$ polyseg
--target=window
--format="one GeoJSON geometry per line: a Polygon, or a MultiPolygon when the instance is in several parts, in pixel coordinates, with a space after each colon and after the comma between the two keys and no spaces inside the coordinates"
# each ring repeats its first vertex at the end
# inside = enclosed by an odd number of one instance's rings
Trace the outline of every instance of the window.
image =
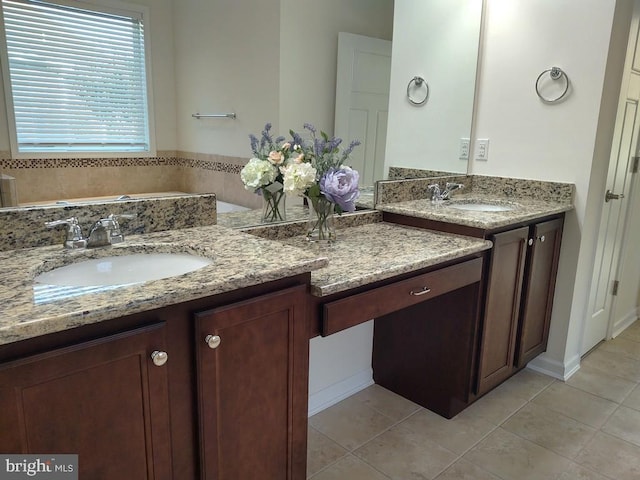
{"type": "Polygon", "coordinates": [[[117,11],[100,8],[97,4],[52,0],[2,0],[6,49],[3,53],[3,74],[9,112],[13,113],[15,128],[12,134],[12,148],[14,154],[63,152],[67,153],[150,152],[150,123],[143,12],[117,11]]]}

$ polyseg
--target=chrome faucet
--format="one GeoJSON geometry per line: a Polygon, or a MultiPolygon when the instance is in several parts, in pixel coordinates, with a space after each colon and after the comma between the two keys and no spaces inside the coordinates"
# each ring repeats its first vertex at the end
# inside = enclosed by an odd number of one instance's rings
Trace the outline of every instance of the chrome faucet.
{"type": "Polygon", "coordinates": [[[445,188],[443,192],[442,190],[441,196],[443,200],[446,200],[450,198],[451,192],[455,191],[456,190],[464,188],[464,184],[460,183],[458,183],[446,182],[445,188]]]}
{"type": "Polygon", "coordinates": [[[83,237],[81,228],[76,217],[68,218],[70,219],[45,222],[45,226],[50,228],[62,225],[68,226],[66,238],[63,244],[64,248],[70,249],[91,248],[116,244],[124,241],[124,237],[121,231],[118,219],[130,219],[135,218],[135,214],[122,214],[118,215],[110,214],[108,217],[100,219],[94,224],[89,233],[88,237],[83,237]]]}
{"type": "Polygon", "coordinates": [[[428,188],[431,192],[431,199],[432,203],[441,203],[442,201],[450,199],[451,193],[456,190],[464,188],[464,184],[458,183],[446,182],[444,190],[441,189],[438,183],[428,185],[428,188]]]}
{"type": "Polygon", "coordinates": [[[122,218],[130,219],[135,217],[135,215],[125,214],[118,215],[110,214],[108,217],[98,220],[91,229],[87,241],[87,248],[91,248],[116,244],[124,241],[124,237],[120,229],[120,226],[117,219],[122,218]]]}
{"type": "Polygon", "coordinates": [[[45,223],[46,228],[51,228],[62,225],[67,226],[67,234],[64,242],[63,243],[64,248],[73,249],[85,248],[87,245],[87,240],[83,237],[81,228],[79,225],[76,217],[70,217],[69,219],[46,222],[45,223]]]}

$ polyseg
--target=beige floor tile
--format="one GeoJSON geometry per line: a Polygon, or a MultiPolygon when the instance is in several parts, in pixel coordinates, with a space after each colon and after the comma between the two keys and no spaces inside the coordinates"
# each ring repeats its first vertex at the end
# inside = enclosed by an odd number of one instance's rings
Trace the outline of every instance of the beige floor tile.
{"type": "Polygon", "coordinates": [[[601,432],[597,432],[593,439],[589,443],[579,454],[575,459],[576,462],[586,467],[596,471],[616,480],[638,480],[640,477],[640,448],[629,443],[601,432]]]}
{"type": "Polygon", "coordinates": [[[603,398],[613,401],[620,404],[634,388],[637,383],[610,375],[594,369],[588,366],[582,366],[566,383],[571,386],[575,387],[603,398]]]}
{"type": "Polygon", "coordinates": [[[608,480],[607,478],[600,474],[592,470],[590,470],[575,463],[571,462],[567,469],[560,473],[560,474],[553,478],[553,480],[608,480]]]}
{"type": "Polygon", "coordinates": [[[596,428],[600,428],[619,405],[610,401],[596,396],[560,382],[552,384],[552,385],[531,402],[545,407],[574,419],[580,422],[596,428]]]}
{"type": "Polygon", "coordinates": [[[437,477],[436,480],[500,480],[498,477],[464,460],[459,460],[452,465],[444,472],[437,477]]]}
{"type": "Polygon", "coordinates": [[[394,420],[399,421],[414,413],[422,408],[418,405],[407,399],[375,384],[353,395],[353,398],[362,402],[371,408],[394,420]]]}
{"type": "Polygon", "coordinates": [[[530,400],[541,392],[556,380],[552,378],[535,372],[525,368],[513,376],[495,389],[498,390],[505,390],[517,396],[530,400]]]}
{"type": "Polygon", "coordinates": [[[620,336],[604,343],[597,349],[622,354],[632,358],[639,359],[640,361],[640,342],[634,341],[626,337],[620,336]]]}
{"type": "Polygon", "coordinates": [[[384,431],[394,424],[393,420],[366,406],[359,401],[350,397],[315,415],[309,419],[309,423],[316,429],[348,450],[351,451],[384,431]]]}
{"type": "Polygon", "coordinates": [[[422,480],[433,479],[456,460],[457,455],[434,443],[427,434],[414,432],[402,425],[398,425],[368,443],[354,452],[359,457],[375,468],[395,480],[422,480]]]}
{"type": "Polygon", "coordinates": [[[523,438],[566,457],[573,457],[582,449],[595,433],[595,429],[559,413],[533,403],[529,403],[504,423],[503,428],[523,438]]]}
{"type": "Polygon", "coordinates": [[[640,342],[640,321],[637,320],[636,322],[623,331],[620,337],[637,342],[640,342]]]}
{"type": "Polygon", "coordinates": [[[374,469],[359,459],[351,455],[348,455],[326,469],[311,478],[314,480],[388,480],[389,478],[374,469]]]}
{"type": "Polygon", "coordinates": [[[527,399],[519,396],[507,390],[501,390],[495,389],[478,400],[466,409],[467,414],[475,416],[498,426],[527,403],[527,399]]]}
{"type": "Polygon", "coordinates": [[[311,426],[309,426],[308,431],[307,462],[307,476],[311,476],[349,453],[346,450],[311,426]]]}
{"type": "Polygon", "coordinates": [[[489,471],[504,479],[523,480],[546,480],[553,479],[567,469],[569,465],[569,460],[533,443],[523,439],[499,427],[465,455],[464,459],[489,471]]]}
{"type": "Polygon", "coordinates": [[[640,385],[638,385],[630,394],[623,403],[626,406],[632,408],[636,410],[640,410],[640,385]]]}
{"type": "Polygon", "coordinates": [[[478,442],[497,427],[493,424],[473,415],[468,415],[465,410],[452,419],[446,419],[428,410],[422,410],[402,422],[402,425],[417,433],[422,433],[429,436],[431,440],[448,449],[458,454],[462,454],[478,442]]]}
{"type": "Polygon", "coordinates": [[[600,349],[596,349],[580,362],[582,368],[587,367],[593,370],[597,370],[606,374],[623,378],[635,382],[640,382],[640,360],[634,359],[622,354],[608,351],[600,349]]]}
{"type": "Polygon", "coordinates": [[[601,429],[602,431],[632,443],[640,447],[640,411],[623,406],[618,408],[601,429]]]}

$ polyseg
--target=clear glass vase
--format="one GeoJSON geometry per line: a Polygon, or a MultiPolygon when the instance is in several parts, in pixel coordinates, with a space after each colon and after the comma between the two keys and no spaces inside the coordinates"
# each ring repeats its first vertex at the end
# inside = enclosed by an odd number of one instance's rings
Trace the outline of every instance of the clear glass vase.
{"type": "Polygon", "coordinates": [[[281,222],[286,220],[286,195],[282,189],[272,191],[266,188],[262,188],[263,202],[262,215],[261,219],[263,223],[281,222]]]}
{"type": "Polygon", "coordinates": [[[307,197],[307,201],[309,208],[309,216],[307,226],[307,232],[306,237],[308,241],[316,243],[329,245],[336,241],[336,237],[334,219],[334,214],[335,204],[329,201],[324,197],[307,197]]]}

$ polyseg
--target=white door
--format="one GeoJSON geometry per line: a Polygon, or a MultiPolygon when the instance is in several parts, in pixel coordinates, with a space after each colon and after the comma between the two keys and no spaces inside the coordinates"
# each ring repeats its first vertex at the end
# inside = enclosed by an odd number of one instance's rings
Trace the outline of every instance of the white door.
{"type": "Polygon", "coordinates": [[[391,63],[391,41],[340,32],[338,42],[335,120],[335,136],[343,139],[345,149],[351,140],[358,140],[362,143],[354,152],[351,158],[351,166],[360,173],[360,185],[364,187],[373,185],[375,180],[382,179],[384,167],[391,63]]]}
{"type": "Polygon", "coordinates": [[[626,214],[632,178],[631,168],[633,163],[633,157],[637,155],[638,139],[640,132],[640,36],[638,35],[640,26],[640,1],[636,0],[634,10],[625,66],[625,71],[615,128],[606,186],[606,191],[612,195],[608,201],[603,194],[603,208],[599,232],[593,275],[589,300],[589,312],[584,329],[581,353],[584,354],[608,336],[614,299],[614,285],[619,268],[621,245],[623,240],[626,214]]]}

